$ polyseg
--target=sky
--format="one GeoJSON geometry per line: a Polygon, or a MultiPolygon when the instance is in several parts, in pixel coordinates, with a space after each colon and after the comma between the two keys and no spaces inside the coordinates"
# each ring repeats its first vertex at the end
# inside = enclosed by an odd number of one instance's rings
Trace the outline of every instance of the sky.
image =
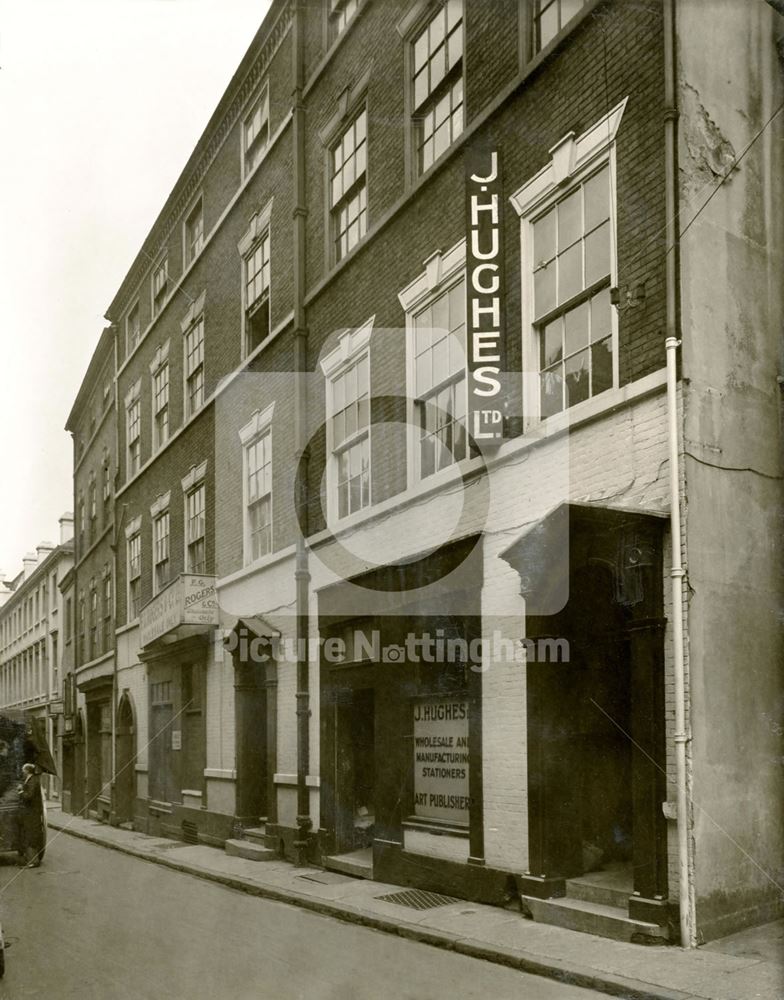
{"type": "Polygon", "coordinates": [[[64,426],[105,321],[102,317],[267,11],[270,0],[0,0],[0,477],[0,569],[9,580],[21,570],[21,558],[43,540],[59,542],[59,516],[72,508],[72,445],[64,426]]]}

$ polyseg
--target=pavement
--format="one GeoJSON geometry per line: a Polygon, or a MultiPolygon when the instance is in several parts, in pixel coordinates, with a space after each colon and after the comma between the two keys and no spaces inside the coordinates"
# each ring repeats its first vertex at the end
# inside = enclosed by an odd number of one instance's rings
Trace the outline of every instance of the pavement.
{"type": "Polygon", "coordinates": [[[217,848],[154,837],[62,813],[57,804],[48,805],[49,841],[63,833],[253,895],[281,902],[472,957],[631,1000],[780,1000],[784,995],[784,920],[746,930],[690,951],[671,946],[646,946],[614,941],[526,920],[512,910],[461,901],[419,912],[380,898],[402,887],[295,865],[282,860],[258,862],[229,856],[217,848]]]}

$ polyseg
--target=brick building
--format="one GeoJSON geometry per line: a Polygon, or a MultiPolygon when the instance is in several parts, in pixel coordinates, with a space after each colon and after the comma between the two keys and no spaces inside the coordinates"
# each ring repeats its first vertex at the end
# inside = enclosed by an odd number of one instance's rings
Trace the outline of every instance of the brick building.
{"type": "MultiPolygon", "coordinates": [[[[34,551],[24,555],[22,571],[9,582],[0,581],[0,711],[6,708],[23,712],[48,743],[58,768],[61,762],[58,741],[63,712],[63,626],[65,610],[59,587],[73,565],[73,514],[67,513],[60,518],[59,543],[41,542],[34,551]]],[[[56,778],[47,775],[43,778],[47,794],[55,798],[60,796],[60,788],[56,778]]]]}
{"type": "Polygon", "coordinates": [[[63,784],[73,810],[109,820],[112,809],[122,810],[116,796],[112,803],[112,786],[114,779],[114,742],[120,739],[120,714],[114,712],[115,654],[114,622],[115,538],[114,486],[116,471],[115,345],[112,330],[107,327],[100,338],[65,426],[73,439],[75,532],[74,539],[74,568],[62,586],[66,610],[63,757],[63,784]]]}
{"type": "Polygon", "coordinates": [[[751,723],[782,700],[775,612],[780,598],[780,549],[773,525],[780,502],[779,346],[782,203],[773,181],[780,169],[780,19],[768,3],[718,4],[706,28],[699,3],[437,0],[275,1],[107,312],[116,351],[116,621],[113,696],[107,666],[76,680],[89,705],[110,703],[115,735],[115,800],[104,811],[147,831],[215,843],[245,854],[271,849],[350,873],[497,902],[518,894],[530,916],[613,935],[702,940],[777,912],[770,878],[782,863],[776,728],[751,723]],[[754,685],[738,685],[739,670],[753,670],[754,685]]]}

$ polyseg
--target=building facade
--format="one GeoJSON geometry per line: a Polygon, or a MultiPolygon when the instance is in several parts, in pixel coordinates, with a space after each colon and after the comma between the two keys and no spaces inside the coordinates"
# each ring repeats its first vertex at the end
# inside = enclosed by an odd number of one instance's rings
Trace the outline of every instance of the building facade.
{"type": "Polygon", "coordinates": [[[111,328],[105,329],[100,338],[65,427],[72,435],[74,455],[74,507],[75,513],[74,568],[63,589],[67,620],[66,635],[67,666],[64,704],[63,765],[64,788],[69,792],[72,810],[104,819],[131,817],[123,815],[122,778],[116,779],[115,744],[120,741],[125,715],[115,713],[115,638],[114,634],[115,532],[114,484],[116,472],[115,342],[111,328]]]}
{"type": "MultiPolygon", "coordinates": [[[[63,640],[65,609],[59,585],[73,565],[73,514],[67,513],[60,518],[60,543],[42,542],[23,559],[23,569],[13,580],[0,582],[0,707],[22,712],[47,742],[59,771],[61,766],[59,739],[63,715],[63,640]]],[[[56,777],[47,775],[43,779],[47,794],[54,799],[60,797],[60,785],[56,777]]]]}
{"type": "MultiPolygon", "coordinates": [[[[114,643],[73,662],[86,713],[87,782],[106,816],[150,832],[236,848],[242,839],[326,867],[490,902],[519,897],[528,916],[601,932],[601,901],[614,903],[610,930],[637,939],[703,940],[778,912],[771,874],[781,868],[779,730],[751,722],[781,703],[780,568],[780,367],[782,204],[773,179],[780,173],[781,19],[767,2],[716,4],[707,38],[699,2],[353,1],[275,1],[107,312],[115,406],[76,456],[77,560],[72,588],[86,636],[92,626],[92,586],[114,550],[114,643]],[[103,426],[116,475],[113,511],[90,550],[78,541],[103,426]],[[101,743],[100,778],[89,782],[92,741],[101,743]],[[754,670],[753,694],[738,675],[754,670]]],[[[69,425],[78,441],[91,410],[78,400],[69,425]]],[[[95,366],[79,396],[104,392],[95,366]]]]}

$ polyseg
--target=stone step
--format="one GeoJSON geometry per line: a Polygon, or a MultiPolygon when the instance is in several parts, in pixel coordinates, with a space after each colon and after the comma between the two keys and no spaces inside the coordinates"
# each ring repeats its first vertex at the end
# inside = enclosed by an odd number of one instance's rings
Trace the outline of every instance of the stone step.
{"type": "Polygon", "coordinates": [[[535,921],[625,942],[636,940],[667,942],[668,937],[667,929],[652,923],[632,919],[625,908],[605,905],[567,897],[541,900],[531,896],[521,895],[521,901],[524,911],[528,911],[535,921]]]}
{"type": "Polygon", "coordinates": [[[243,858],[248,860],[259,861],[267,861],[278,860],[278,854],[273,850],[267,848],[257,843],[245,840],[236,840],[230,839],[225,842],[225,853],[230,856],[243,858]]]}
{"type": "Polygon", "coordinates": [[[325,859],[324,866],[329,870],[361,878],[372,879],[373,875],[372,860],[372,851],[360,851],[339,855],[334,855],[325,859]]]}
{"type": "Polygon", "coordinates": [[[629,888],[620,888],[609,885],[594,883],[583,877],[576,879],[567,879],[565,885],[566,897],[591,903],[623,909],[627,908],[629,898],[633,891],[629,888]]]}
{"type": "Polygon", "coordinates": [[[247,828],[243,830],[243,838],[251,842],[266,846],[266,828],[264,824],[255,828],[247,828]]]}

